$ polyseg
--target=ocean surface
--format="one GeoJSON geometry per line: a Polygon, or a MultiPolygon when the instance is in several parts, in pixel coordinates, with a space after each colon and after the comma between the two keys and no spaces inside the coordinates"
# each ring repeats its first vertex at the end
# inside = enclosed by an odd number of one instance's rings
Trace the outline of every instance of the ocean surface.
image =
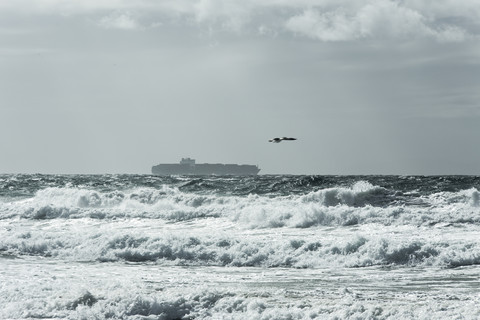
{"type": "Polygon", "coordinates": [[[301,176],[264,175],[253,177],[164,177],[145,175],[0,175],[0,319],[480,319],[480,177],[464,176],[301,176]]]}

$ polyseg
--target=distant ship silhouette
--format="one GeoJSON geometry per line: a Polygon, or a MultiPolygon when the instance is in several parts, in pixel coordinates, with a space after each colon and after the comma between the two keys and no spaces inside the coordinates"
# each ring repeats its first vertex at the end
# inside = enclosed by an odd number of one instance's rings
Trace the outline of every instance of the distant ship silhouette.
{"type": "Polygon", "coordinates": [[[197,164],[195,159],[187,158],[182,158],[181,163],[171,164],[159,164],[152,167],[152,174],[159,175],[257,175],[260,170],[257,165],[237,164],[225,164],[217,163],[213,164],[209,163],[205,163],[197,164]]]}

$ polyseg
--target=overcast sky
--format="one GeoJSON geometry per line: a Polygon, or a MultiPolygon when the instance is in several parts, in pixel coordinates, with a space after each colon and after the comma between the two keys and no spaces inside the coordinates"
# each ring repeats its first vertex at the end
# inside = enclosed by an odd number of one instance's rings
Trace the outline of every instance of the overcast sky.
{"type": "Polygon", "coordinates": [[[262,173],[319,174],[480,174],[480,1],[476,0],[181,0],[71,0],[0,0],[0,173],[149,173],[153,164],[177,162],[183,157],[194,157],[198,162],[258,164],[262,173]],[[289,135],[299,140],[272,144],[267,139],[289,135]]]}

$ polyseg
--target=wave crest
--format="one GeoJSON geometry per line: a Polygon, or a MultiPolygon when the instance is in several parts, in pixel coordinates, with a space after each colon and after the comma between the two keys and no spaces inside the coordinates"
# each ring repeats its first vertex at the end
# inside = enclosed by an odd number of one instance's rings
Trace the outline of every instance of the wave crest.
{"type": "Polygon", "coordinates": [[[375,186],[365,181],[358,181],[350,188],[344,188],[340,187],[324,189],[312,192],[306,195],[301,197],[301,200],[306,203],[313,202],[326,206],[335,206],[339,205],[356,206],[364,206],[366,203],[373,202],[371,197],[383,192],[385,189],[381,187],[375,186]]]}

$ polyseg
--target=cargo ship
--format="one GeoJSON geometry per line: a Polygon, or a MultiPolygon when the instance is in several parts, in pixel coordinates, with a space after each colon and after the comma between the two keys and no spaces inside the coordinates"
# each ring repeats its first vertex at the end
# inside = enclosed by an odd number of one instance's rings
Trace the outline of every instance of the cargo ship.
{"type": "Polygon", "coordinates": [[[219,164],[213,164],[208,163],[196,164],[195,159],[187,158],[182,158],[179,163],[169,164],[159,164],[152,167],[152,174],[157,175],[257,175],[260,170],[257,165],[219,164]]]}

